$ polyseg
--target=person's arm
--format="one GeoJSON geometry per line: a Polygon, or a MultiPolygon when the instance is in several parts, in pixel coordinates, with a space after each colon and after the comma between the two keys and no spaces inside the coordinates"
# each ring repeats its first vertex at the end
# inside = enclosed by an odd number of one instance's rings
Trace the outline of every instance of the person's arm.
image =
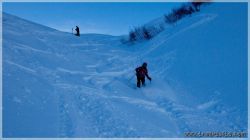
{"type": "Polygon", "coordinates": [[[151,81],[152,79],[148,74],[147,68],[146,70],[146,74],[145,74],[147,78],[151,81]]]}
{"type": "Polygon", "coordinates": [[[137,75],[138,71],[139,73],[139,68],[137,68],[135,70],[137,75]]]}

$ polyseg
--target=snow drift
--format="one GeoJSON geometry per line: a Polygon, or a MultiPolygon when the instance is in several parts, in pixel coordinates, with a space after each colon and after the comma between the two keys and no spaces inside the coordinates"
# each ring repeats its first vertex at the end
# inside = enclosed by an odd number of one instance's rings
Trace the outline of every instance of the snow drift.
{"type": "Polygon", "coordinates": [[[166,30],[151,40],[129,46],[120,43],[120,37],[96,34],[87,34],[76,37],[71,34],[59,31],[7,14],[3,12],[3,137],[185,137],[185,132],[247,132],[247,3],[213,3],[190,17],[186,17],[173,26],[165,25],[166,30]],[[153,79],[151,84],[147,80],[146,87],[139,89],[135,88],[134,68],[148,61],[149,73],[153,79]]]}

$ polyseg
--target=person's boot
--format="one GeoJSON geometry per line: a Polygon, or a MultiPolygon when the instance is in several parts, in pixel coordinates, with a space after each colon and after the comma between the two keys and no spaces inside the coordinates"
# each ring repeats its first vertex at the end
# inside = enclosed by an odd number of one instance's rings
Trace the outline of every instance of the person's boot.
{"type": "Polygon", "coordinates": [[[137,82],[137,87],[140,88],[140,82],[137,82]]]}

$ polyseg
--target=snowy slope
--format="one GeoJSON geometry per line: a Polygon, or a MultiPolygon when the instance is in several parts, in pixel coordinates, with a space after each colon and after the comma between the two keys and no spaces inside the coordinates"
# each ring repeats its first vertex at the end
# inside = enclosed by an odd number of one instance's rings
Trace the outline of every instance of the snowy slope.
{"type": "Polygon", "coordinates": [[[120,37],[106,35],[88,34],[78,37],[27,21],[5,13],[3,15],[3,137],[10,137],[184,137],[184,133],[189,131],[198,132],[218,131],[223,132],[227,131],[232,132],[247,131],[247,4],[216,3],[205,7],[201,12],[181,20],[174,26],[167,26],[166,30],[151,40],[130,46],[120,44],[120,37]],[[140,89],[135,88],[134,68],[144,62],[148,61],[150,74],[153,79],[152,83],[146,82],[147,86],[140,89]],[[234,9],[234,13],[228,12],[234,9]]]}

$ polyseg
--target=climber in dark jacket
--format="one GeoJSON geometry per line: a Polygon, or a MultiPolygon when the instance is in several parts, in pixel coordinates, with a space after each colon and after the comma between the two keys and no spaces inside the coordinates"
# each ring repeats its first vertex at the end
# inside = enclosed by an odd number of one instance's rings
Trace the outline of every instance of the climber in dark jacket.
{"type": "Polygon", "coordinates": [[[137,87],[140,88],[142,83],[143,86],[145,86],[145,75],[151,82],[152,78],[148,75],[147,64],[148,63],[144,62],[143,65],[135,69],[137,78],[137,87]]]}
{"type": "Polygon", "coordinates": [[[76,36],[80,36],[80,30],[78,26],[76,26],[76,30],[75,28],[76,32],[75,36],[76,34],[76,36]]]}

